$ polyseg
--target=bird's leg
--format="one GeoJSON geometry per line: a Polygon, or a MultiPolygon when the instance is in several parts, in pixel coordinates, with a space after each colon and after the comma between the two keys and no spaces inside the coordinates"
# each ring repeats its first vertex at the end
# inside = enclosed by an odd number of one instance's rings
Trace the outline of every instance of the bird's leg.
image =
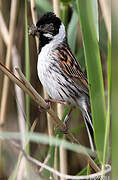
{"type": "Polygon", "coordinates": [[[50,103],[50,102],[54,103],[58,103],[63,104],[65,103],[65,101],[56,99],[52,99],[48,98],[50,99],[45,99],[46,103],[50,103]]]}
{"type": "Polygon", "coordinates": [[[72,107],[66,116],[64,120],[64,124],[66,125],[68,121],[73,110],[73,109],[72,107]]]}
{"type": "Polygon", "coordinates": [[[56,103],[65,104],[65,101],[56,99],[52,99],[48,98],[50,99],[45,99],[45,101],[47,104],[47,106],[45,108],[41,106],[38,107],[40,111],[45,111],[49,109],[50,109],[50,103],[56,103]]]}
{"type": "Polygon", "coordinates": [[[73,107],[72,107],[66,116],[63,123],[64,124],[64,128],[62,130],[61,128],[61,133],[62,131],[65,135],[68,129],[68,124],[67,124],[71,114],[73,110],[73,107]]]}

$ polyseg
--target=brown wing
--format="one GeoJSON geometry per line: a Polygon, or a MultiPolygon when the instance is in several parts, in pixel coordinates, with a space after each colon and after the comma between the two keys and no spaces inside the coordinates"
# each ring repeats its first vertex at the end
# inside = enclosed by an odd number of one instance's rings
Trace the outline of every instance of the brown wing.
{"type": "Polygon", "coordinates": [[[88,83],[86,78],[84,74],[81,69],[80,65],[79,64],[72,53],[69,47],[65,46],[61,46],[63,47],[58,47],[58,56],[60,59],[60,65],[61,67],[68,76],[72,78],[72,80],[79,86],[77,87],[81,87],[82,88],[84,92],[88,94],[88,83]]]}

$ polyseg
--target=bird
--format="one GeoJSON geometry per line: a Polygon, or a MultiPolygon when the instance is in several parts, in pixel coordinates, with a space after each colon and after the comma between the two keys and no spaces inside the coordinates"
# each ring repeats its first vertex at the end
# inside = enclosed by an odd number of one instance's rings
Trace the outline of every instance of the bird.
{"type": "Polygon", "coordinates": [[[50,97],[54,100],[56,101],[56,100],[65,102],[69,103],[71,107],[75,106],[79,107],[83,115],[83,116],[88,133],[91,148],[94,152],[93,137],[93,132],[94,132],[92,120],[91,111],[89,91],[89,85],[86,76],[82,70],[80,65],[79,63],[73,54],[71,50],[67,41],[67,39],[65,27],[60,18],[56,16],[53,12],[48,12],[41,16],[40,18],[36,24],[30,28],[29,29],[29,34],[30,34],[39,38],[38,60],[37,67],[38,76],[40,81],[50,97]]]}

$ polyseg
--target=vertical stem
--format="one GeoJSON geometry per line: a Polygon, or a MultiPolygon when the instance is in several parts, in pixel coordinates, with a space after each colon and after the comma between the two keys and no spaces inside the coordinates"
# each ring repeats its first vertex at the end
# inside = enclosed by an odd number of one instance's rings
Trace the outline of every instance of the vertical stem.
{"type": "MultiPolygon", "coordinates": [[[[30,60],[29,55],[29,46],[28,31],[28,26],[27,11],[27,0],[25,0],[25,68],[26,78],[29,82],[30,80],[30,63],[29,58],[30,60]]],[[[29,130],[30,118],[30,96],[26,94],[26,132],[30,131],[29,130]]],[[[29,179],[30,173],[29,175],[30,169],[28,161],[26,164],[27,166],[26,165],[27,169],[27,179],[29,179]]],[[[28,155],[30,153],[30,149],[29,144],[30,146],[29,142],[27,142],[26,151],[28,155]]]]}
{"type": "MultiPolygon", "coordinates": [[[[108,153],[109,135],[110,121],[110,107],[111,101],[110,103],[111,95],[111,46],[109,41],[108,48],[108,107],[107,112],[106,125],[105,134],[104,147],[103,156],[103,160],[102,171],[104,171],[105,165],[107,159],[108,153]]],[[[103,175],[102,174],[101,180],[103,179],[103,175]]]]}
{"type": "MultiPolygon", "coordinates": [[[[16,0],[12,0],[11,4],[10,17],[9,33],[9,41],[7,47],[6,61],[5,63],[6,67],[10,68],[11,54],[14,38],[15,26],[16,22],[17,12],[18,1],[16,0]]],[[[4,125],[5,120],[6,116],[6,109],[8,108],[6,108],[8,96],[9,81],[8,76],[7,78],[4,74],[3,85],[3,86],[1,98],[0,114],[0,131],[3,131],[3,129],[1,125],[4,125]]],[[[1,156],[2,142],[2,141],[0,141],[0,154],[1,156]]],[[[0,4],[1,3],[3,2],[0,2],[0,4]]],[[[1,7],[1,4],[0,5],[1,7]]]]}
{"type": "Polygon", "coordinates": [[[59,0],[53,0],[53,9],[57,16],[60,17],[60,5],[59,0]]]}
{"type": "MultiPolygon", "coordinates": [[[[15,84],[14,84],[16,96],[17,112],[18,115],[19,129],[22,134],[21,137],[22,135],[22,146],[24,150],[24,148],[26,143],[25,142],[24,134],[25,130],[25,121],[24,114],[23,112],[25,108],[23,107],[25,107],[24,102],[24,94],[21,88],[19,87],[15,84]]],[[[0,30],[1,30],[1,35],[6,45],[7,47],[10,40],[9,33],[6,26],[4,19],[1,12],[0,13],[0,23],[2,27],[0,30]]],[[[12,65],[14,73],[15,75],[16,73],[16,72],[14,68],[15,67],[21,67],[21,59],[16,48],[16,46],[13,46],[12,49],[12,65]]],[[[22,172],[20,171],[22,164],[24,164],[25,160],[24,158],[24,162],[20,164],[20,168],[19,165],[17,168],[19,167],[19,172],[22,172]]],[[[19,173],[17,175],[17,180],[19,179],[19,173]]],[[[1,149],[1,142],[0,144],[0,151],[1,149]]],[[[19,80],[20,78],[17,73],[17,77],[19,77],[19,80]]],[[[25,169],[22,170],[25,172],[25,169]]],[[[1,129],[0,131],[2,131],[2,127],[1,129]]],[[[20,177],[21,179],[21,174],[20,177]]]]}
{"type": "MultiPolygon", "coordinates": [[[[26,78],[29,82],[30,80],[30,63],[29,58],[30,60],[29,55],[29,46],[28,31],[28,27],[27,12],[27,0],[25,0],[25,66],[26,70],[25,68],[26,78]]],[[[30,121],[30,100],[29,95],[26,95],[26,110],[27,124],[27,128],[26,128],[28,132],[29,128],[29,126],[28,128],[30,121]]]]}
{"type": "MultiPolygon", "coordinates": [[[[5,66],[9,68],[10,68],[11,58],[11,52],[13,44],[14,36],[15,28],[17,13],[17,9],[18,1],[16,0],[12,0],[11,4],[10,19],[10,24],[9,28],[10,36],[10,40],[8,44],[6,58],[5,66]]],[[[0,120],[0,125],[4,124],[5,119],[6,115],[6,109],[8,108],[6,108],[8,96],[9,83],[9,79],[5,76],[4,77],[3,84],[2,97],[1,102],[0,117],[1,115],[0,120]]]]}
{"type": "MultiPolygon", "coordinates": [[[[60,147],[60,172],[64,174],[67,174],[67,153],[66,149],[61,146],[60,147]]],[[[62,119],[64,111],[64,108],[62,104],[58,104],[57,107],[57,112],[60,119],[62,119]]],[[[66,180],[64,178],[60,178],[62,180],[66,180]]],[[[65,137],[66,136],[63,136],[63,140],[65,137]]]]}
{"type": "MultiPolygon", "coordinates": [[[[51,115],[47,113],[47,118],[48,128],[48,132],[49,136],[53,136],[54,134],[54,128],[51,115]]],[[[44,93],[44,98],[47,99],[49,98],[47,92],[46,93],[45,89],[43,89],[44,93]]],[[[55,112],[56,108],[55,104],[52,103],[51,106],[55,112]]],[[[51,144],[50,143],[50,145],[51,145],[51,144]]]]}
{"type": "MultiPolygon", "coordinates": [[[[32,3],[30,3],[31,7],[31,12],[32,16],[33,24],[36,25],[38,17],[36,10],[35,0],[31,0],[30,2],[32,3]]],[[[39,45],[39,41],[38,37],[35,36],[36,43],[37,51],[38,52],[39,45]]]]}
{"type": "Polygon", "coordinates": [[[110,10],[111,7],[110,1],[111,3],[111,1],[106,0],[102,1],[104,0],[99,0],[101,8],[104,18],[107,30],[108,34],[109,40],[111,40],[111,8],[110,10]]]}
{"type": "MultiPolygon", "coordinates": [[[[54,155],[54,169],[57,170],[58,170],[58,148],[59,147],[55,146],[54,155]]],[[[53,174],[55,180],[58,180],[60,178],[55,174],[53,174]]],[[[58,134],[56,137],[58,138],[58,134]]]]}
{"type": "Polygon", "coordinates": [[[118,74],[118,35],[117,37],[118,31],[118,13],[117,4],[117,0],[113,1],[112,2],[112,57],[112,64],[111,68],[112,74],[112,83],[111,100],[111,106],[112,112],[111,114],[112,124],[111,128],[112,132],[112,175],[111,179],[114,180],[116,180],[118,177],[118,143],[118,78],[117,80],[118,74]]]}
{"type": "Polygon", "coordinates": [[[65,26],[65,27],[67,31],[68,19],[68,5],[63,5],[62,8],[62,16],[61,14],[62,21],[65,26]]]}

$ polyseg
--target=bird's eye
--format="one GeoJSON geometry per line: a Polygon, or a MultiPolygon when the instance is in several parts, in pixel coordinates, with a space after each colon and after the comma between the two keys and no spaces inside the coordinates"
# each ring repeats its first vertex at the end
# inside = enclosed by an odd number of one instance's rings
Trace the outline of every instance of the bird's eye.
{"type": "Polygon", "coordinates": [[[45,32],[43,33],[48,33],[53,34],[51,33],[55,30],[54,29],[53,23],[48,23],[50,24],[46,24],[40,25],[41,26],[37,29],[40,31],[45,32]]]}
{"type": "Polygon", "coordinates": [[[45,29],[45,25],[40,25],[38,28],[39,31],[43,31],[45,29]]]}
{"type": "Polygon", "coordinates": [[[54,26],[53,23],[50,23],[48,26],[48,27],[52,32],[54,30],[54,26]]]}

